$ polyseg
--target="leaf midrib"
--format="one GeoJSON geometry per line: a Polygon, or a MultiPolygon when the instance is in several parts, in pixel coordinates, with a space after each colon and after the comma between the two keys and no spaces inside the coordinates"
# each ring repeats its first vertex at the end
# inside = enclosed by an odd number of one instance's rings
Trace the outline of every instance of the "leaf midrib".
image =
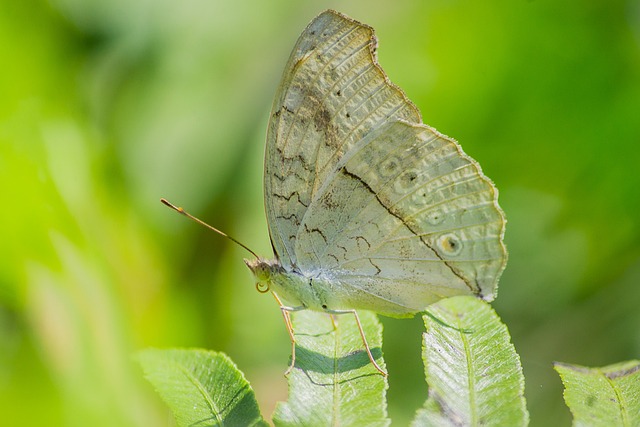
{"type": "Polygon", "coordinates": [[[469,342],[462,326],[458,321],[458,326],[461,339],[464,348],[467,368],[469,397],[470,413],[470,425],[478,425],[478,417],[475,386],[476,386],[474,366],[473,366],[472,353],[469,342]]]}
{"type": "Polygon", "coordinates": [[[223,421],[220,416],[220,412],[215,403],[211,398],[209,394],[204,386],[189,370],[185,368],[181,365],[178,366],[179,371],[183,373],[188,380],[193,384],[200,393],[209,407],[213,415],[216,420],[216,425],[221,426],[223,425],[223,421]]]}
{"type": "MultiPolygon", "coordinates": [[[[340,413],[340,388],[338,374],[338,365],[340,341],[339,327],[334,327],[334,354],[333,363],[334,367],[333,372],[333,397],[332,426],[336,426],[340,425],[339,421],[340,413]]],[[[332,326],[334,323],[333,316],[332,319],[332,326]]]]}
{"type": "Polygon", "coordinates": [[[607,382],[612,389],[614,393],[619,404],[618,405],[619,410],[622,423],[623,426],[630,426],[627,407],[626,407],[624,399],[614,381],[610,378],[603,372],[601,372],[607,382]]]}

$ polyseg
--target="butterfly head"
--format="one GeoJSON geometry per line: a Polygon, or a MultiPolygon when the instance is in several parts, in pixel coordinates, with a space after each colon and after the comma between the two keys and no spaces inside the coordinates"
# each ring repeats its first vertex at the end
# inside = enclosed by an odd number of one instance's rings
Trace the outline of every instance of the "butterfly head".
{"type": "Polygon", "coordinates": [[[258,291],[264,293],[269,291],[272,280],[275,275],[282,274],[283,268],[277,260],[269,260],[259,257],[255,259],[244,259],[244,262],[256,278],[256,287],[258,291]]]}

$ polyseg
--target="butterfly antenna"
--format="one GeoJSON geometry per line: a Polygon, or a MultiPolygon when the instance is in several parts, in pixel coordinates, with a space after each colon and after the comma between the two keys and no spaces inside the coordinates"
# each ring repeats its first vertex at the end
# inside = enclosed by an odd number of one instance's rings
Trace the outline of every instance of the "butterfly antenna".
{"type": "Polygon", "coordinates": [[[232,237],[210,225],[201,220],[185,211],[182,207],[178,207],[174,205],[165,199],[161,197],[160,201],[165,205],[171,208],[181,214],[215,232],[227,238],[233,242],[237,244],[246,250],[250,253],[257,259],[259,258],[258,255],[242,243],[232,237]]]}

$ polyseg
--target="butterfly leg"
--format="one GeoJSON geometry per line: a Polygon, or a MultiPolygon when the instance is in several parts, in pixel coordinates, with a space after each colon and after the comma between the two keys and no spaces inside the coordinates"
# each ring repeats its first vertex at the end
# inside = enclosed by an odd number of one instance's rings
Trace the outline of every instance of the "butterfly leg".
{"type": "Polygon", "coordinates": [[[337,319],[335,315],[333,314],[329,314],[332,324],[334,330],[337,330],[338,325],[337,323],[337,319]]]}
{"type": "MultiPolygon", "coordinates": [[[[354,315],[360,334],[368,356],[371,362],[374,366],[385,378],[388,374],[377,364],[372,354],[364,333],[359,317],[356,310],[352,309],[353,310],[328,310],[326,311],[332,315],[335,314],[345,314],[349,313],[354,315]]],[[[333,315],[332,318],[333,321],[333,315]]]]}
{"type": "Polygon", "coordinates": [[[296,355],[295,352],[296,342],[292,323],[290,315],[291,312],[298,311],[306,309],[304,306],[294,307],[285,306],[275,292],[272,292],[273,295],[280,307],[291,342],[292,346],[292,355],[291,364],[285,372],[286,377],[292,370],[295,364],[295,359],[296,355]]]}

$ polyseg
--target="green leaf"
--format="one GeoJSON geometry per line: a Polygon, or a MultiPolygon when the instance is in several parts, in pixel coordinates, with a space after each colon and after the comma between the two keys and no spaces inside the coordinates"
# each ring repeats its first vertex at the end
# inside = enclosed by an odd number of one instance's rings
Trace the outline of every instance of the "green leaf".
{"type": "Polygon", "coordinates": [[[524,380],[519,359],[512,344],[506,327],[488,304],[474,297],[453,297],[430,306],[423,318],[426,328],[424,336],[423,358],[429,391],[429,396],[423,408],[418,411],[412,426],[460,426],[498,425],[519,426],[528,425],[528,416],[524,396],[524,380]]]}
{"type": "Polygon", "coordinates": [[[195,349],[182,349],[164,350],[150,349],[141,352],[137,355],[146,377],[150,381],[173,412],[179,426],[267,426],[266,422],[262,419],[253,391],[241,373],[225,354],[195,349]]]}
{"type": "MultiPolygon", "coordinates": [[[[353,315],[347,314],[337,316],[337,330],[333,327],[331,319],[327,314],[309,311],[294,313],[293,324],[296,335],[296,365],[289,375],[289,401],[279,403],[274,414],[273,423],[278,426],[312,426],[339,425],[343,427],[352,426],[385,426],[389,424],[386,407],[386,397],[387,381],[373,366],[367,355],[353,315]]],[[[381,326],[374,313],[359,311],[362,326],[374,357],[379,365],[384,369],[384,364],[381,352],[381,326]]]]}
{"type": "Polygon", "coordinates": [[[591,368],[560,363],[555,363],[554,368],[559,373],[565,387],[564,398],[574,418],[574,426],[640,426],[640,361],[634,360],[599,368],[591,368]]]}

